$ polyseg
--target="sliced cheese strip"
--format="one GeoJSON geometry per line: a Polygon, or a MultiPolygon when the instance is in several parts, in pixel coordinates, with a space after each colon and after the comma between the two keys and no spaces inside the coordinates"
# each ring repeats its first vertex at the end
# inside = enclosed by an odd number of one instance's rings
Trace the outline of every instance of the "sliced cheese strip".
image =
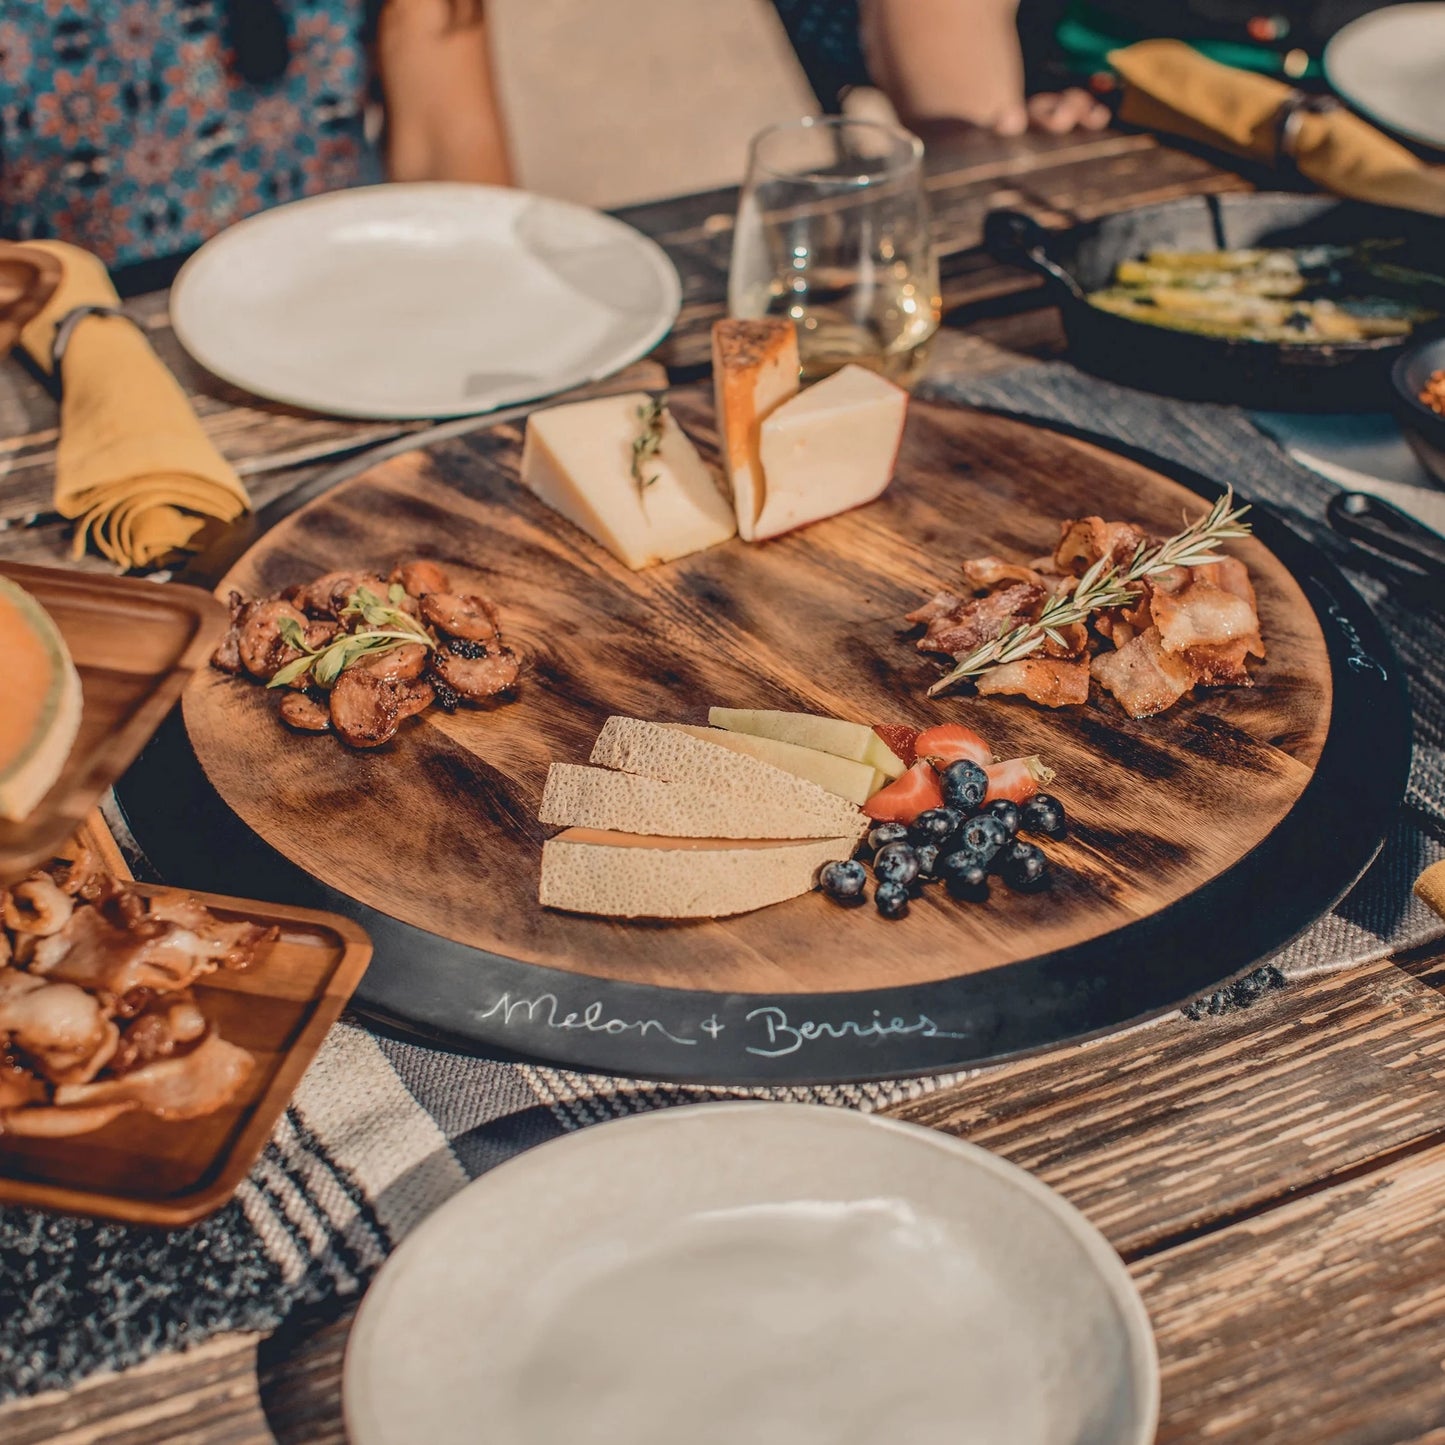
{"type": "Polygon", "coordinates": [[[776,407],[798,393],[800,365],[795,324],[788,318],[766,318],[749,320],[725,319],[713,325],[712,346],[715,404],[720,448],[731,492],[739,536],[751,541],[764,500],[765,483],[759,451],[761,421],[776,407]]]}
{"type": "Polygon", "coordinates": [[[837,832],[837,818],[830,816],[821,819],[764,796],[748,796],[699,783],[670,782],[639,774],[568,764],[553,764],[549,769],[538,816],[542,824],[583,827],[680,838],[751,838],[794,839],[830,836],[837,832]]]}
{"type": "Polygon", "coordinates": [[[772,738],[866,764],[889,778],[900,777],[907,767],[868,725],[822,715],[784,711],[711,707],[708,720],[713,727],[761,738],[772,738]]]}
{"type": "Polygon", "coordinates": [[[0,634],[5,640],[3,703],[0,707],[0,818],[18,822],[30,814],[54,785],[64,767],[78,732],[82,713],[82,692],[80,680],[59,630],[39,603],[17,585],[0,577],[0,634]]]}
{"type": "Polygon", "coordinates": [[[715,728],[686,725],[674,725],[691,736],[757,759],[811,782],[855,805],[864,804],[880,784],[878,772],[870,765],[771,737],[759,736],[715,728]]]}
{"type": "Polygon", "coordinates": [[[598,541],[629,568],[638,569],[689,554],[729,539],[736,531],[732,510],[694,446],[669,413],[665,413],[659,450],[639,461],[642,480],[633,475],[633,445],[644,429],[639,414],[653,400],[641,391],[559,406],[533,414],[526,429],[520,479],[538,498],[598,541]]]}
{"type": "Polygon", "coordinates": [[[760,454],[765,480],[764,504],[755,528],[756,539],[767,538],[870,502],[884,492],[892,477],[906,417],[908,393],[875,373],[850,364],[779,406],[761,424],[760,454]]]}
{"type": "Polygon", "coordinates": [[[764,798],[828,828],[831,836],[862,835],[869,823],[857,808],[813,783],[770,764],[698,738],[667,725],[624,717],[611,717],[604,725],[589,760],[598,766],[707,788],[744,798],[764,798]]]}
{"type": "Polygon", "coordinates": [[[539,900],[543,906],[565,911],[626,918],[718,918],[762,908],[808,892],[824,863],[850,858],[857,841],[849,836],[804,842],[640,837],[578,829],[565,832],[543,844],[539,900]]]}

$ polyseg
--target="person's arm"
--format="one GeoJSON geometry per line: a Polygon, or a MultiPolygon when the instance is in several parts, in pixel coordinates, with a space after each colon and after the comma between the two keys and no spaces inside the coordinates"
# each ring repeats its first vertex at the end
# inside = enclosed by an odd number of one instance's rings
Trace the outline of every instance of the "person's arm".
{"type": "Polygon", "coordinates": [[[1018,0],[860,0],[861,37],[870,72],[906,121],[963,120],[1007,136],[1021,133],[1032,123],[1045,130],[1062,132],[1081,127],[1097,130],[1108,123],[1110,113],[1083,90],[1025,97],[1023,61],[1017,29],[1018,0]]]}
{"type": "Polygon", "coordinates": [[[481,0],[386,0],[378,19],[377,58],[386,110],[387,168],[391,180],[456,180],[510,185],[510,166],[490,68],[481,0]]]}

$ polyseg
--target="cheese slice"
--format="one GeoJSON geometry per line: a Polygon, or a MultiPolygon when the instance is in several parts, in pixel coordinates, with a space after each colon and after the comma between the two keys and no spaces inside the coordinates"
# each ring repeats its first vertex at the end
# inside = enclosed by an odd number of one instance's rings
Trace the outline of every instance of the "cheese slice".
{"type": "Polygon", "coordinates": [[[599,735],[589,760],[596,766],[707,788],[741,799],[763,798],[827,828],[830,836],[862,836],[871,823],[856,807],[814,783],[771,764],[663,724],[616,716],[609,718],[599,735]]]}
{"type": "Polygon", "coordinates": [[[855,805],[864,803],[884,782],[873,766],[772,737],[758,736],[716,728],[687,725],[673,725],[691,736],[757,759],[807,780],[855,805]]]}
{"type": "Polygon", "coordinates": [[[751,541],[764,500],[764,476],[759,454],[760,428],[763,418],[798,392],[800,367],[796,328],[788,318],[765,318],[749,320],[727,319],[714,323],[712,335],[714,389],[719,444],[731,492],[739,536],[751,541]]]}
{"type": "Polygon", "coordinates": [[[849,364],[780,406],[761,423],[760,456],[766,480],[764,502],[753,533],[758,540],[768,538],[870,502],[883,493],[892,478],[905,421],[908,397],[906,391],[863,367],[849,364]]]}
{"type": "Polygon", "coordinates": [[[771,738],[867,764],[889,779],[900,777],[907,766],[868,725],[822,715],[784,711],[711,707],[708,721],[713,727],[761,738],[771,738]]]}
{"type": "Polygon", "coordinates": [[[811,816],[765,795],[744,795],[697,783],[676,782],[603,768],[553,763],[549,770],[538,815],[541,823],[680,838],[759,839],[799,839],[835,835],[836,819],[811,816]]]}
{"type": "Polygon", "coordinates": [[[762,908],[809,892],[822,865],[851,857],[857,839],[845,837],[800,842],[717,839],[679,839],[621,834],[572,828],[543,844],[539,902],[546,907],[572,912],[627,918],[718,918],[762,908]]]}
{"type": "Polygon", "coordinates": [[[665,412],[659,449],[639,461],[642,482],[633,473],[633,446],[645,427],[640,415],[653,401],[646,393],[635,392],[561,406],[534,413],[527,426],[521,466],[521,481],[541,500],[600,543],[633,570],[681,557],[729,539],[737,530],[731,510],[693,444],[671,416],[665,412]]]}
{"type": "Polygon", "coordinates": [[[18,822],[29,816],[55,783],[65,765],[79,728],[82,710],[82,686],[65,643],[53,621],[37,601],[17,585],[0,576],[0,636],[5,639],[3,702],[0,706],[0,818],[18,822]]]}

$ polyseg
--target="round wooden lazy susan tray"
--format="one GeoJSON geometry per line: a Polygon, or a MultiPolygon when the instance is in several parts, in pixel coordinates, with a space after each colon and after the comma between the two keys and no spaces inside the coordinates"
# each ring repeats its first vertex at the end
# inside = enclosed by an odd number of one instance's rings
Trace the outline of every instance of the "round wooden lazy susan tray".
{"type": "MultiPolygon", "coordinates": [[[[1147,722],[1132,722],[1108,700],[1050,713],[1021,702],[925,697],[937,667],[916,651],[902,616],[974,555],[1034,556],[1052,546],[1060,519],[1095,512],[1170,533],[1212,488],[1069,436],[982,413],[914,403],[897,479],[881,502],[758,548],[736,542],[635,575],[516,485],[520,433],[508,427],[378,464],[280,523],[237,564],[223,584],[255,596],[342,566],[385,567],[404,555],[427,554],[474,574],[502,608],[505,631],[531,658],[520,700],[490,712],[431,713],[374,754],[287,733],[263,689],[211,672],[185,694],[185,726],[206,775],[228,807],[301,873],[293,885],[366,918],[378,951],[356,1001],[399,1025],[474,1047],[505,1048],[586,1066],[698,1079],[773,1079],[877,1075],[950,1066],[1084,1034],[1169,1005],[1244,968],[1326,909],[1371,858],[1403,784],[1410,734],[1395,662],[1367,610],[1326,563],[1267,514],[1237,551],[1251,566],[1269,655],[1252,689],[1212,692],[1147,722]],[[535,815],[549,761],[584,761],[607,715],[704,722],[707,704],[805,709],[872,721],[970,721],[1002,756],[1038,752],[1054,767],[1074,824],[1069,840],[1051,845],[1054,886],[1027,897],[997,887],[989,904],[969,907],[932,892],[896,924],[810,896],[736,918],[703,923],[625,923],[542,911],[535,900],[542,829],[535,815]]],[[[673,408],[695,438],[711,440],[706,400],[680,391],[673,408]]]]}

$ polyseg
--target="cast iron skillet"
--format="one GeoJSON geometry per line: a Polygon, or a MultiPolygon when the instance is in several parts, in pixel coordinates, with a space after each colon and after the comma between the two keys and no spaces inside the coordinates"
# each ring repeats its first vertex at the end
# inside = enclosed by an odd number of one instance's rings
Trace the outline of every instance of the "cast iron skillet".
{"type": "Polygon", "coordinates": [[[1229,402],[1265,410],[1352,411],[1386,409],[1390,400],[1388,373],[1393,361],[1414,338],[1293,345],[1202,336],[1156,327],[1096,309],[1085,295],[1108,284],[1119,261],[1136,258],[1152,248],[1198,250],[1275,247],[1402,238],[1406,244],[1390,258],[1439,275],[1445,265],[1445,219],[1320,196],[1279,192],[1191,197],[1117,213],[1064,230],[1046,230],[1020,211],[994,210],[985,219],[985,245],[994,259],[1039,271],[1060,307],[1073,361],[1085,369],[1118,382],[1194,400],[1229,402]]]}

